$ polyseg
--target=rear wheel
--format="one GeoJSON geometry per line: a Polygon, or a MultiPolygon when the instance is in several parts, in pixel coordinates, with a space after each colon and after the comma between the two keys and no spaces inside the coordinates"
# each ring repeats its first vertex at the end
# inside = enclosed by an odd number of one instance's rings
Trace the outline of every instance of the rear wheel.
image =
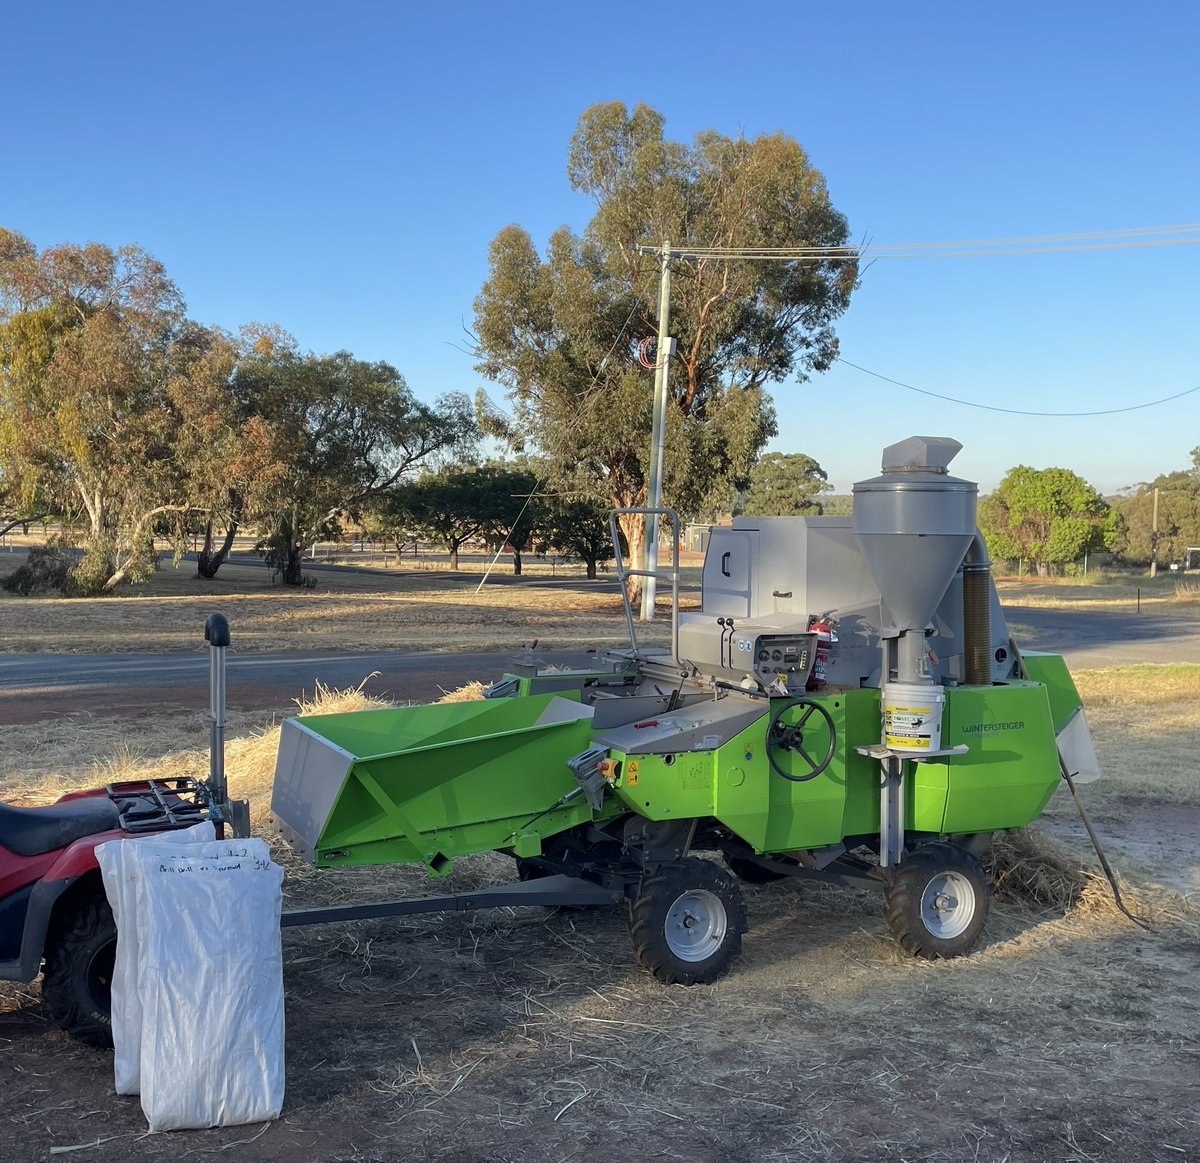
{"type": "Polygon", "coordinates": [[[48,937],[42,987],[43,998],[55,1022],[76,1039],[94,1047],[104,1048],[112,1045],[111,990],[116,948],[117,931],[111,910],[103,892],[97,890],[65,903],[69,911],[56,921],[48,937]]]}
{"type": "Polygon", "coordinates": [[[977,858],[955,845],[937,843],[918,848],[895,869],[885,888],[885,919],[890,930],[900,945],[911,954],[929,959],[950,958],[967,953],[976,943],[986,922],[991,894],[984,869],[977,858]]]}
{"type": "Polygon", "coordinates": [[[741,938],[747,927],[745,909],[736,882],[713,862],[694,858],[688,858],[663,866],[645,880],[637,897],[631,902],[629,921],[634,951],[640,963],[664,984],[708,984],[724,974],[741,950],[741,938]]]}

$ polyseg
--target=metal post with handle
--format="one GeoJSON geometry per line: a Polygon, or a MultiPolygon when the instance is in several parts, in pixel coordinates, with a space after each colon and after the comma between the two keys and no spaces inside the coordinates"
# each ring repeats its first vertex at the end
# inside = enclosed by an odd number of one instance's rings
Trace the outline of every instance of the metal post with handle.
{"type": "Polygon", "coordinates": [[[209,615],[205,625],[205,640],[209,643],[210,667],[209,685],[210,693],[210,769],[208,783],[208,798],[213,821],[221,834],[228,823],[235,837],[245,837],[250,835],[249,801],[230,801],[224,762],[226,719],[225,713],[226,689],[225,652],[230,643],[230,631],[227,619],[220,612],[209,615]]]}

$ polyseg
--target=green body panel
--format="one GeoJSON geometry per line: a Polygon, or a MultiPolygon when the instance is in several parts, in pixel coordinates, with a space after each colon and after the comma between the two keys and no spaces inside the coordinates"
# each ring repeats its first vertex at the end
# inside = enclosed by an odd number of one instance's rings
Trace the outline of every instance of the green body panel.
{"type": "Polygon", "coordinates": [[[1021,655],[1029,680],[1044,684],[1047,691],[1055,732],[1060,731],[1082,703],[1081,699],[1063,657],[1059,655],[1029,651],[1021,655]]]}
{"type": "MultiPolygon", "coordinates": [[[[858,688],[813,699],[829,711],[838,737],[829,768],[808,782],[787,781],[771,770],[764,746],[771,708],[717,748],[668,754],[610,754],[620,764],[611,774],[613,788],[596,812],[582,795],[560,802],[579,787],[567,761],[597,743],[590,709],[579,702],[585,679],[578,674],[521,679],[524,693],[550,684],[560,690],[487,700],[301,718],[298,723],[317,740],[296,737],[296,780],[309,771],[329,796],[310,795],[315,811],[313,858],[322,866],[419,862],[437,876],[451,871],[453,857],[499,849],[530,857],[541,852],[543,840],[574,826],[633,812],[653,820],[716,819],[760,853],[816,849],[879,832],[880,762],[857,754],[856,747],[878,745],[881,735],[879,690],[858,688]],[[309,744],[325,752],[320,764],[304,769],[309,744]]],[[[942,732],[943,748],[966,743],[968,753],[936,762],[906,763],[907,826],[929,834],[962,834],[1023,826],[1035,818],[1059,783],[1055,730],[1079,704],[1078,694],[1059,656],[1029,654],[1026,661],[1031,680],[988,687],[947,687],[942,732]]],[[[816,758],[823,758],[828,738],[823,719],[813,715],[805,729],[804,747],[816,758]]],[[[777,760],[800,776],[810,769],[796,753],[780,751],[777,760]]]]}
{"type": "Polygon", "coordinates": [[[357,865],[421,861],[437,876],[452,871],[451,857],[511,847],[521,854],[537,854],[542,838],[595,817],[582,798],[546,813],[549,808],[578,785],[564,761],[590,746],[591,718],[555,718],[552,704],[578,701],[549,695],[303,717],[301,725],[350,754],[352,762],[316,844],[317,864],[357,865]]]}
{"type": "MultiPolygon", "coordinates": [[[[817,777],[802,783],[787,781],[772,771],[763,746],[770,715],[765,703],[763,716],[716,750],[670,756],[613,756],[623,761],[616,791],[629,808],[654,820],[713,816],[760,852],[775,852],[837,844],[846,834],[847,818],[867,831],[878,828],[878,765],[845,748],[847,738],[873,743],[879,736],[877,691],[861,690],[817,700],[829,711],[839,739],[830,766],[817,777]],[[636,764],[636,783],[631,783],[631,764],[636,764]]],[[[825,754],[828,737],[823,721],[814,716],[805,747],[820,760],[825,754]]],[[[810,769],[792,752],[777,752],[777,762],[797,775],[810,769]]]]}
{"type": "MultiPolygon", "coordinates": [[[[785,780],[771,770],[764,750],[768,713],[717,750],[668,756],[616,754],[623,767],[615,789],[627,808],[654,820],[713,816],[759,852],[780,852],[823,847],[879,831],[879,761],[859,755],[855,748],[879,743],[879,690],[861,689],[815,699],[829,711],[837,732],[836,751],[827,770],[805,783],[785,780]]],[[[966,833],[1024,826],[1039,814],[1058,782],[1058,763],[1047,689],[1038,683],[1026,682],[990,687],[962,687],[947,689],[942,732],[943,747],[967,743],[969,752],[941,762],[908,763],[908,824],[913,830],[941,834],[966,833]]],[[[808,766],[793,753],[779,752],[776,759],[795,774],[805,774],[808,766]]],[[[826,735],[820,727],[805,738],[809,753],[824,756],[826,735]]]]}
{"type": "Polygon", "coordinates": [[[942,725],[942,745],[946,748],[967,744],[968,753],[945,761],[909,764],[908,826],[919,831],[949,834],[988,831],[1025,826],[1038,815],[1060,781],[1059,766],[1047,687],[1034,682],[1016,682],[1001,686],[955,688],[948,690],[942,725]]]}

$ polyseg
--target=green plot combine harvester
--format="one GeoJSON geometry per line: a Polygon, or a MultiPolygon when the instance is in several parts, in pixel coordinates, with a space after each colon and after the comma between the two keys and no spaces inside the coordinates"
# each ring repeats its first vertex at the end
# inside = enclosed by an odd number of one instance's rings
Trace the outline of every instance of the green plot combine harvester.
{"type": "MultiPolygon", "coordinates": [[[[989,889],[982,862],[995,831],[1027,825],[1041,812],[1065,771],[1082,780],[1099,773],[1078,695],[1060,656],[1018,652],[1009,636],[976,523],[976,485],[948,474],[958,441],[915,437],[885,449],[882,475],[855,485],[854,518],[741,518],[710,533],[699,612],[679,612],[676,552],[670,649],[640,649],[627,601],[631,649],[602,654],[584,669],[552,670],[518,664],[479,701],[295,718],[283,728],[272,809],[279,830],[299,852],[322,868],[414,861],[441,877],[458,857],[495,850],[514,856],[520,883],[478,893],[394,903],[395,913],[491,905],[626,902],[637,959],[663,982],[713,981],[739,952],[747,920],[734,876],[755,883],[798,877],[880,888],[888,926],[905,950],[930,958],[963,954],[976,942],[988,912],[989,889]],[[693,853],[718,853],[726,867],[693,853]]],[[[339,919],[339,910],[317,910],[284,923],[339,919]]]]}

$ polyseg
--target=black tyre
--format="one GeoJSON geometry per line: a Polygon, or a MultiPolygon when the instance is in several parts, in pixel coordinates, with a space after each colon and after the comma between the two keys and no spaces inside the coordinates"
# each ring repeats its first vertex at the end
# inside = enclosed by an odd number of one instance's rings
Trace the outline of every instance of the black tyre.
{"type": "Polygon", "coordinates": [[[989,909],[991,893],[985,872],[978,859],[955,845],[936,843],[918,848],[895,869],[885,888],[885,918],[888,928],[901,946],[911,954],[929,959],[950,958],[965,954],[974,946],[984,927],[989,909]]]}
{"type": "Polygon", "coordinates": [[[97,890],[64,902],[67,912],[57,918],[48,935],[42,987],[42,995],[54,1021],[76,1039],[94,1047],[103,1048],[112,1046],[111,1007],[111,988],[115,957],[117,932],[111,909],[102,891],[97,890]]]}
{"type": "Polygon", "coordinates": [[[708,984],[724,974],[741,950],[741,938],[747,927],[745,909],[736,882],[715,863],[695,858],[687,858],[663,867],[645,879],[639,895],[630,903],[629,926],[635,953],[640,963],[664,984],[708,984]]]}
{"type": "Polygon", "coordinates": [[[776,871],[748,858],[735,855],[724,854],[723,859],[728,868],[742,881],[752,884],[766,884],[790,878],[786,872],[776,871]]]}

